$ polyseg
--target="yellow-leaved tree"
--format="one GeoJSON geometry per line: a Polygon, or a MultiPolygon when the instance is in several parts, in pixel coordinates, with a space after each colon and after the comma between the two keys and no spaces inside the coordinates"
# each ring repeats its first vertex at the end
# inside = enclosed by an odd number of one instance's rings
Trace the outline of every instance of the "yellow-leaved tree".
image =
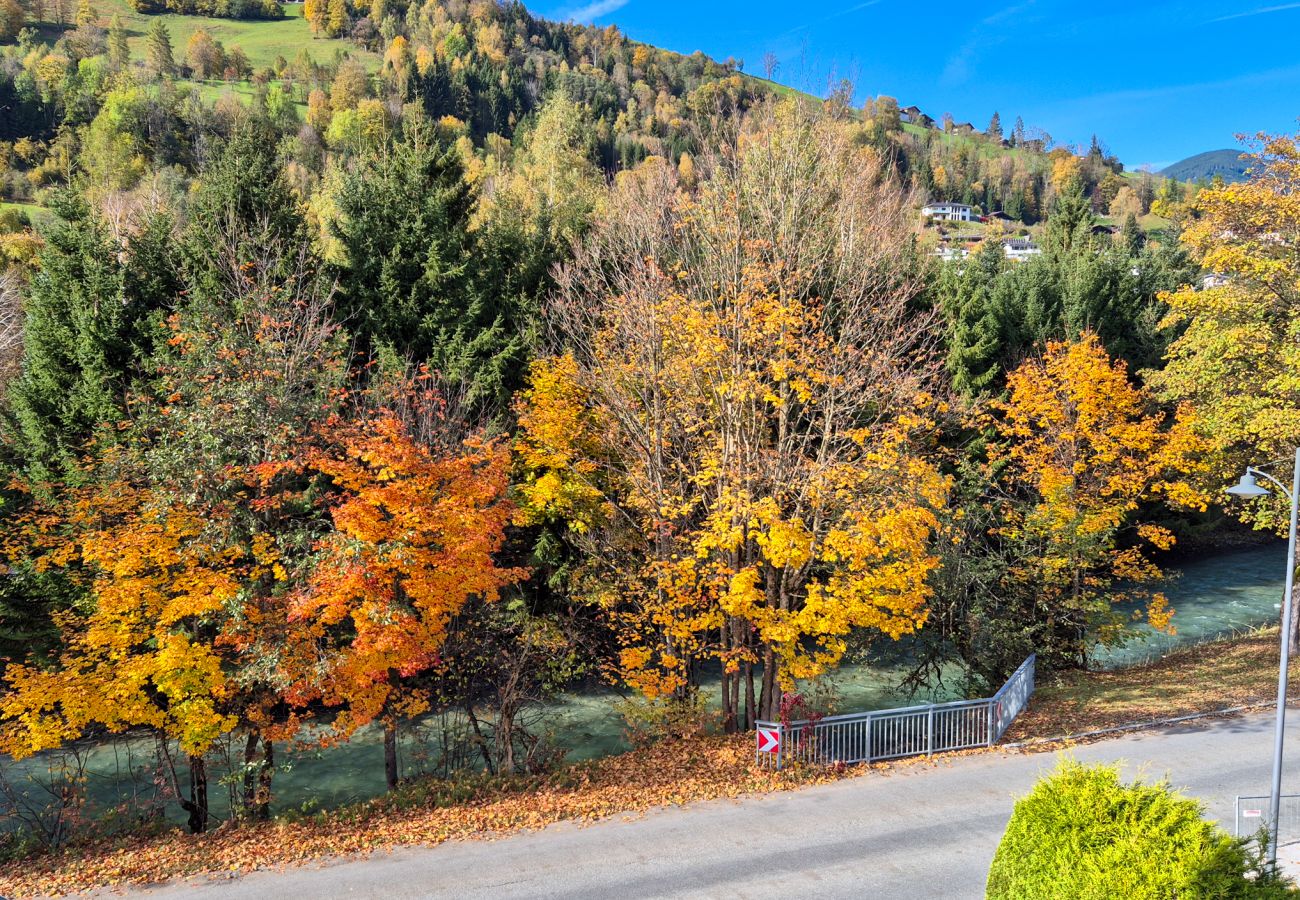
{"type": "Polygon", "coordinates": [[[777,715],[781,691],[836,665],[857,628],[896,638],[914,631],[926,620],[927,576],[936,564],[929,547],[948,484],[921,452],[936,403],[925,390],[936,368],[928,347],[932,322],[911,305],[918,289],[909,196],[874,154],[855,145],[846,128],[793,102],[721,125],[722,150],[696,158],[694,191],[681,184],[678,167],[657,158],[620,177],[603,215],[559,279],[559,293],[548,309],[556,354],[536,364],[520,406],[520,503],[525,521],[564,521],[588,561],[575,586],[604,607],[619,626],[622,677],[648,696],[690,695],[702,662],[721,661],[724,720],[730,728],[777,715]]]}
{"type": "Polygon", "coordinates": [[[1035,619],[1043,629],[1036,646],[1060,665],[1083,664],[1092,642],[1112,643],[1124,637],[1128,622],[1112,605],[1145,592],[1147,622],[1157,629],[1170,630],[1172,611],[1161,591],[1142,588],[1163,577],[1147,551],[1170,549],[1175,536],[1164,526],[1142,521],[1143,506],[1158,500],[1177,507],[1205,509],[1206,497],[1187,482],[1204,468],[1204,444],[1194,432],[1189,408],[1183,407],[1171,418],[1157,410],[1148,393],[1130,382],[1124,363],[1111,361],[1095,335],[1087,332],[1074,343],[1049,343],[1041,359],[1030,359],[1008,378],[1008,399],[994,404],[996,428],[1003,440],[991,446],[992,466],[1002,469],[1001,483],[1007,493],[999,535],[1016,549],[1011,576],[1035,594],[1035,619]]]}
{"type": "MultiPolygon", "coordinates": [[[[1150,376],[1152,385],[1169,401],[1187,403],[1196,410],[1198,432],[1206,439],[1212,462],[1201,481],[1205,489],[1216,493],[1240,474],[1246,465],[1264,465],[1281,459],[1280,474],[1285,481],[1300,438],[1300,250],[1300,136],[1259,136],[1254,168],[1248,181],[1206,189],[1197,194],[1182,240],[1197,253],[1204,269],[1216,277],[1204,285],[1191,285],[1161,297],[1171,307],[1165,324],[1179,333],[1167,353],[1167,366],[1150,376]]],[[[1234,510],[1256,527],[1286,533],[1289,505],[1277,494],[1271,498],[1232,505],[1234,510]]],[[[1291,636],[1293,650],[1300,651],[1299,630],[1291,636]]]]}

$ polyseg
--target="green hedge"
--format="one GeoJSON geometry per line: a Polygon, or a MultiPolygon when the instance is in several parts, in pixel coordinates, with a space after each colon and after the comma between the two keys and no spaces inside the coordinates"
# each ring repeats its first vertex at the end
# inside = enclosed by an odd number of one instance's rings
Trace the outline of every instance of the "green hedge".
{"type": "Polygon", "coordinates": [[[1167,784],[1121,783],[1117,766],[1089,767],[1064,759],[1055,771],[1018,802],[990,870],[986,896],[992,900],[1100,900],[1160,898],[1294,898],[1298,892],[1280,878],[1262,874],[1259,861],[1244,841],[1237,840],[1202,818],[1202,805],[1172,792],[1167,784]]]}

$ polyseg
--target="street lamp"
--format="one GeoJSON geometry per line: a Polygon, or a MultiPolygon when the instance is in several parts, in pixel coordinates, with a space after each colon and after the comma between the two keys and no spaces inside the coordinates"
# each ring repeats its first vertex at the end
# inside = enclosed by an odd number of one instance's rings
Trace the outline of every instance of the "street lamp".
{"type": "Polygon", "coordinates": [[[1280,656],[1273,767],[1270,806],[1269,841],[1266,857],[1271,868],[1276,868],[1281,794],[1281,779],[1292,616],[1298,517],[1300,513],[1300,450],[1297,449],[1293,477],[1293,486],[1289,492],[1281,481],[1264,471],[1249,466],[1238,484],[1228,489],[1228,493],[1245,498],[1256,498],[1269,495],[1271,490],[1258,484],[1257,477],[1262,477],[1275,484],[1280,492],[1291,501],[1291,510],[1286,577],[1280,640],[1280,656]]]}

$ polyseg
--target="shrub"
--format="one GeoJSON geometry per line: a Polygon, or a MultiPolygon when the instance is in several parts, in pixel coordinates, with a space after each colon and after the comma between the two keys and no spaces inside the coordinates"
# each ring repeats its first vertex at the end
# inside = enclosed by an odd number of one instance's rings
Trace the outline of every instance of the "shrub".
{"type": "Polygon", "coordinates": [[[1167,784],[1121,783],[1117,766],[1088,767],[1066,759],[1018,803],[993,862],[988,879],[987,896],[991,900],[1041,900],[1048,898],[1091,900],[1162,898],[1249,898],[1295,897],[1296,891],[1278,875],[1265,871],[1244,840],[1236,840],[1202,817],[1202,805],[1172,791],[1167,784]]]}
{"type": "Polygon", "coordinates": [[[715,717],[708,712],[704,698],[696,691],[683,698],[674,697],[670,695],[653,698],[634,696],[616,704],[617,710],[626,722],[625,737],[632,747],[645,747],[663,739],[677,739],[706,733],[716,727],[715,717]]]}

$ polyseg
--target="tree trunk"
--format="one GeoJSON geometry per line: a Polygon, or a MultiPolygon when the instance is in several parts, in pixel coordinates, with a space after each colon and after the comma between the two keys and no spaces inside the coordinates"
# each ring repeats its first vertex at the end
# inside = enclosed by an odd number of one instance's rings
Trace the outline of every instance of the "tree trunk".
{"type": "Polygon", "coordinates": [[[496,738],[498,753],[500,761],[499,770],[502,774],[515,774],[516,768],[514,757],[513,732],[516,710],[512,704],[503,704],[499,711],[496,738]]]}
{"type": "Polygon", "coordinates": [[[257,746],[259,741],[259,733],[255,730],[250,730],[246,737],[243,761],[242,792],[242,806],[244,815],[251,818],[254,814],[256,783],[255,763],[257,746]]]}
{"type": "Polygon", "coordinates": [[[475,741],[479,748],[487,770],[490,775],[496,775],[496,769],[491,750],[482,732],[478,718],[474,711],[472,703],[466,702],[465,707],[466,713],[475,735],[475,741]]]}
{"type": "Polygon", "coordinates": [[[746,661],[745,666],[746,692],[745,721],[744,726],[745,730],[751,730],[755,728],[757,702],[756,704],[755,686],[753,670],[753,663],[746,661]]]}
{"type": "Polygon", "coordinates": [[[738,675],[729,671],[727,667],[728,651],[733,647],[732,636],[732,629],[730,621],[725,621],[720,627],[719,642],[724,662],[721,680],[721,703],[724,733],[729,734],[735,733],[737,729],[736,714],[736,706],[733,699],[735,691],[733,686],[736,682],[738,675]]]}
{"type": "Polygon", "coordinates": [[[400,777],[398,762],[397,738],[398,734],[398,726],[395,719],[388,719],[384,725],[384,747],[385,769],[387,789],[393,792],[398,786],[400,777]]]}
{"type": "Polygon", "coordinates": [[[763,651],[763,673],[759,706],[759,717],[766,721],[775,721],[779,714],[780,700],[776,692],[776,660],[774,651],[770,645],[765,645],[763,651]]]}
{"type": "Polygon", "coordinates": [[[189,814],[187,823],[190,833],[199,834],[206,831],[209,817],[208,796],[208,782],[204,757],[190,755],[188,759],[189,773],[189,799],[180,799],[180,806],[189,814]]]}
{"type": "Polygon", "coordinates": [[[249,819],[268,820],[270,816],[271,785],[274,771],[274,758],[273,743],[264,737],[258,731],[254,730],[247,735],[244,754],[243,785],[242,807],[244,816],[249,819]],[[260,759],[257,751],[260,743],[261,749],[260,759]]]}
{"type": "Polygon", "coordinates": [[[261,820],[269,820],[270,816],[271,794],[271,785],[274,772],[274,756],[273,743],[263,736],[263,758],[258,774],[257,798],[256,815],[261,820]]]}

